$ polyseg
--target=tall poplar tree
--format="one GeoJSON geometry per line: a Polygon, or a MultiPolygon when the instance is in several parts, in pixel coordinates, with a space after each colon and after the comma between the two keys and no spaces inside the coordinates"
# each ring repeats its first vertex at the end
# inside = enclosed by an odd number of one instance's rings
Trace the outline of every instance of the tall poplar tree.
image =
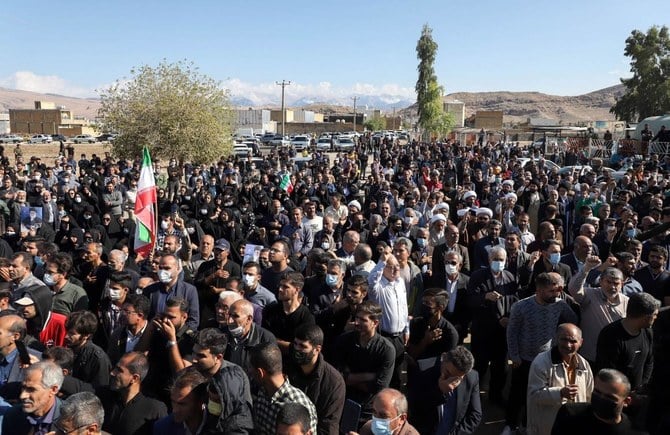
{"type": "Polygon", "coordinates": [[[417,43],[416,50],[419,63],[417,68],[418,72],[418,77],[415,88],[417,94],[418,120],[419,126],[427,133],[445,134],[450,130],[453,125],[453,118],[444,112],[442,99],[443,89],[438,83],[434,68],[434,64],[437,52],[438,44],[432,39],[432,30],[426,23],[423,27],[421,36],[417,43]]]}

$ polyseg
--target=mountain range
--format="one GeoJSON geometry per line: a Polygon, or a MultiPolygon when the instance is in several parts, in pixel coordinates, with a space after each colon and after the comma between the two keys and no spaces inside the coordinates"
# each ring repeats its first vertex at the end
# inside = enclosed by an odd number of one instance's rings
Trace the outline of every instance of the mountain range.
{"type": "MultiPolygon", "coordinates": [[[[461,92],[449,94],[443,98],[447,101],[457,100],[465,103],[466,118],[481,110],[503,110],[506,122],[522,122],[530,118],[546,118],[559,120],[565,123],[573,123],[581,121],[611,120],[615,117],[608,111],[624,91],[623,85],[617,85],[578,96],[558,96],[535,92],[511,92],[507,91],[489,92],[461,92]]],[[[96,99],[83,99],[51,94],[43,94],[32,92],[0,88],[0,113],[6,112],[11,108],[34,108],[34,100],[49,101],[72,110],[74,115],[94,119],[101,102],[96,99]]],[[[404,117],[412,117],[416,115],[416,103],[404,97],[393,95],[378,95],[374,96],[357,96],[357,111],[367,108],[379,109],[389,114],[395,110],[404,117]]],[[[287,99],[285,106],[292,109],[299,107],[324,113],[340,113],[353,111],[353,103],[350,95],[325,100],[315,96],[305,96],[292,100],[287,99]]],[[[239,108],[280,108],[276,101],[262,101],[258,98],[249,98],[233,95],[230,103],[239,108]]]]}

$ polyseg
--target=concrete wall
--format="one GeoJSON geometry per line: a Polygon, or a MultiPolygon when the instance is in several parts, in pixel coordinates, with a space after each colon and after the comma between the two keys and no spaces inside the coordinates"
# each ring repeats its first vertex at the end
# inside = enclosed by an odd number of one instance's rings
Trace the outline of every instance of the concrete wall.
{"type": "Polygon", "coordinates": [[[10,123],[9,114],[7,113],[0,113],[0,134],[6,134],[10,133],[10,123]]]}
{"type": "MultiPolygon", "coordinates": [[[[306,133],[315,133],[318,135],[325,132],[342,132],[353,131],[353,123],[286,123],[286,135],[292,135],[306,133]]],[[[357,123],[356,128],[357,131],[363,131],[364,127],[357,123]]],[[[278,125],[278,129],[281,129],[281,125],[278,125]]]]}
{"type": "Polygon", "coordinates": [[[465,115],[465,103],[458,101],[454,101],[452,102],[445,102],[443,105],[443,110],[448,113],[452,113],[455,123],[455,127],[459,128],[464,127],[465,115]]]}
{"type": "Polygon", "coordinates": [[[475,117],[475,128],[482,129],[480,128],[489,129],[501,129],[503,125],[503,111],[477,111],[475,117]]]}
{"type": "MultiPolygon", "coordinates": [[[[272,110],[271,113],[271,121],[275,121],[279,124],[281,124],[282,120],[282,111],[280,110],[272,110]]],[[[285,109],[285,117],[284,121],[287,123],[295,121],[294,120],[294,112],[293,110],[285,109]]]]}

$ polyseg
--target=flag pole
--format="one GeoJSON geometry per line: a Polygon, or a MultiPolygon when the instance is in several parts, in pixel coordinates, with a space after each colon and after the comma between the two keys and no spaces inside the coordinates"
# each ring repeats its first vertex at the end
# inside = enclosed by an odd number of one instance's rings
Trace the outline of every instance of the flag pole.
{"type": "MultiPolygon", "coordinates": [[[[156,200],[152,204],[154,215],[155,225],[156,231],[153,239],[152,250],[152,255],[155,255],[158,237],[157,236],[158,231],[160,228],[160,217],[158,211],[158,186],[154,183],[155,196],[156,200]]],[[[147,146],[147,150],[151,156],[150,148],[147,146]]],[[[152,160],[152,165],[156,165],[153,159],[152,160]]],[[[154,169],[152,167],[152,172],[154,169]]]]}

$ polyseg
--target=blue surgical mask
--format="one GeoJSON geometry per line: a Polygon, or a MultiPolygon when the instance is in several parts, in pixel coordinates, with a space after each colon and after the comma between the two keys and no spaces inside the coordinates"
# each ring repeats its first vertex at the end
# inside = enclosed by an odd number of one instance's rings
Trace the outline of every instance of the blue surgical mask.
{"type": "Polygon", "coordinates": [[[505,261],[492,261],[490,266],[491,270],[495,273],[499,273],[503,271],[505,267],[505,261]]]}
{"type": "Polygon", "coordinates": [[[561,258],[561,254],[559,253],[552,253],[551,255],[550,253],[549,261],[551,264],[555,266],[559,264],[561,258]]]}
{"type": "Polygon", "coordinates": [[[34,256],[34,263],[39,267],[44,265],[44,262],[42,258],[38,255],[39,256],[34,256]]]}
{"type": "Polygon", "coordinates": [[[394,432],[390,427],[392,421],[399,417],[399,416],[392,419],[384,419],[373,416],[372,418],[371,431],[374,435],[390,435],[394,432]]]}
{"type": "Polygon", "coordinates": [[[634,229],[628,229],[626,232],[627,237],[630,238],[635,238],[636,232],[636,230],[634,229]]]}
{"type": "Polygon", "coordinates": [[[43,282],[48,286],[53,286],[57,283],[56,282],[53,277],[50,273],[45,273],[43,276],[43,282]]]}
{"type": "Polygon", "coordinates": [[[416,241],[418,247],[423,248],[426,246],[426,239],[424,238],[417,238],[416,241]]]}
{"type": "Polygon", "coordinates": [[[337,285],[338,281],[338,276],[333,274],[327,274],[326,277],[325,281],[328,286],[330,287],[334,287],[337,285]]]}

